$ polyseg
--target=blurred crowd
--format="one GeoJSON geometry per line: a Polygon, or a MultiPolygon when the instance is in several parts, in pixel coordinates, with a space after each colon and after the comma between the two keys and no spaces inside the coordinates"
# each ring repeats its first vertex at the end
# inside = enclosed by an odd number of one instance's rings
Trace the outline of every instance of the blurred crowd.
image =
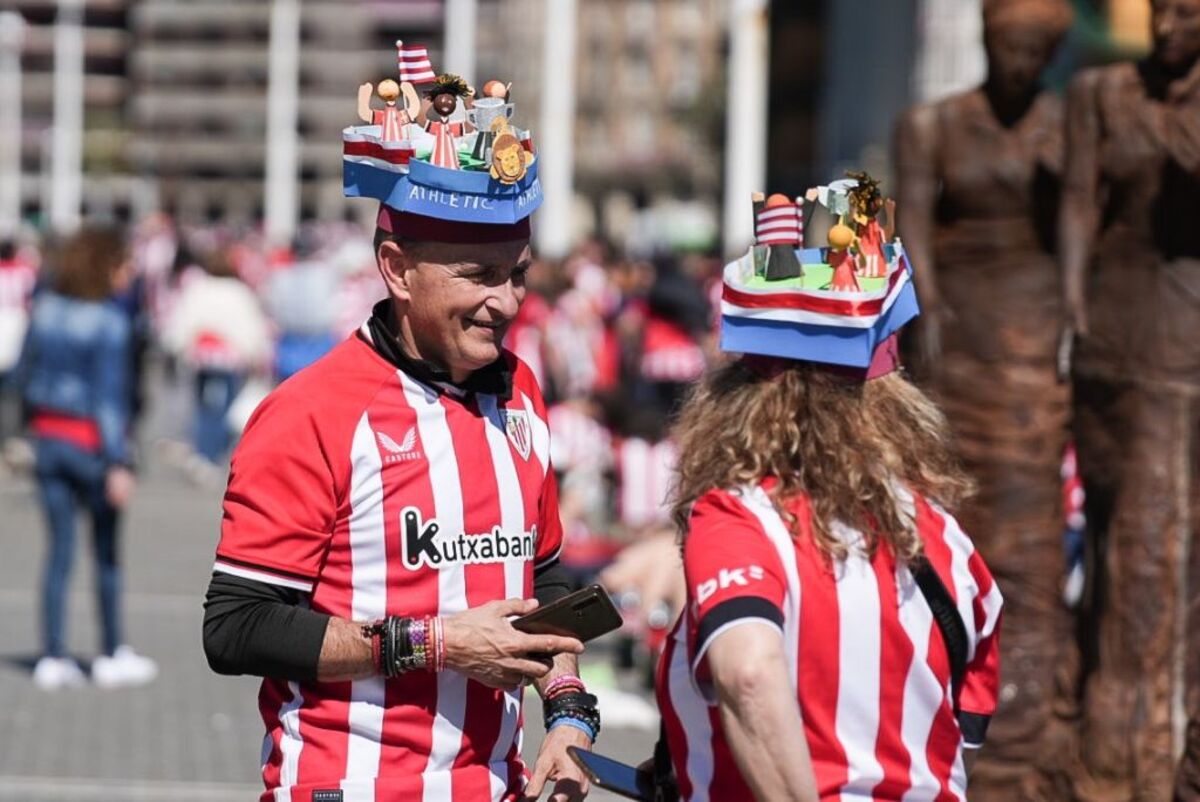
{"type": "MultiPolygon", "coordinates": [[[[620,599],[629,622],[628,661],[637,649],[651,656],[678,610],[683,594],[677,548],[666,502],[676,453],[667,433],[670,414],[715,356],[721,261],[699,252],[633,258],[595,240],[582,243],[561,263],[540,262],[531,270],[526,301],[507,335],[507,345],[533,368],[548,399],[553,461],[558,474],[566,539],[562,561],[580,584],[600,577],[620,599]]],[[[257,231],[183,227],[164,214],[143,220],[122,236],[127,246],[104,290],[128,323],[129,336],[114,347],[129,371],[121,403],[131,446],[129,464],[138,465],[138,444],[151,444],[166,463],[202,487],[222,486],[230,449],[257,404],[275,384],[311,363],[360,326],[385,293],[367,233],[352,224],[316,224],[305,227],[288,248],[272,248],[257,231]],[[149,410],[156,410],[154,431],[140,425],[149,410]]],[[[0,433],[9,465],[33,462],[33,455],[20,437],[31,413],[16,373],[37,298],[66,292],[60,262],[72,244],[20,240],[0,242],[0,433]]]]}

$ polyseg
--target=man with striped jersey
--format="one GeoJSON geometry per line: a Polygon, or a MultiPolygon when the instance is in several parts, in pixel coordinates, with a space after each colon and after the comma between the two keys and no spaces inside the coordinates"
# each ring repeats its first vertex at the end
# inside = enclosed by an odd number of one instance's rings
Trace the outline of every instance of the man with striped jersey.
{"type": "Polygon", "coordinates": [[[586,793],[586,781],[565,753],[570,744],[589,748],[599,726],[593,702],[575,676],[578,640],[522,634],[508,620],[567,592],[556,565],[562,537],[544,402],[529,368],[499,346],[525,295],[525,276],[530,264],[528,216],[507,223],[448,220],[385,206],[378,213],[377,262],[389,294],[364,325],[334,350],[278,387],[256,411],[232,460],[219,544],[206,604],[204,643],[209,662],[218,673],[262,675],[259,706],[267,730],[263,745],[264,802],[457,801],[536,799],[548,779],[554,782],[552,800],[578,800],[586,793]],[[528,682],[551,698],[573,700],[554,717],[530,779],[521,758],[521,687],[528,682]]]}

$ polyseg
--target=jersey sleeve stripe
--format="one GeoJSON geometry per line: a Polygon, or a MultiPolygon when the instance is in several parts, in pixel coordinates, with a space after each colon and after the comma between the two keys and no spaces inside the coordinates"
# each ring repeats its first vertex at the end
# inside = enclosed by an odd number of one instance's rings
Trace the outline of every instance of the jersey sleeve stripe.
{"type": "Polygon", "coordinates": [[[978,749],[983,746],[991,716],[966,712],[961,712],[957,715],[963,738],[963,747],[969,749],[978,749]]]}
{"type": "Polygon", "coordinates": [[[560,542],[557,549],[551,554],[539,561],[535,562],[534,567],[535,573],[543,571],[551,567],[559,561],[562,549],[562,543],[560,542]]]}
{"type": "MultiPolygon", "coordinates": [[[[783,612],[769,599],[757,596],[739,596],[720,603],[705,615],[698,624],[696,638],[696,653],[701,656],[707,649],[711,641],[719,633],[727,629],[729,624],[742,619],[753,618],[764,619],[775,625],[782,633],[783,621],[783,612]]],[[[698,662],[698,657],[693,663],[693,668],[698,662]]]]}
{"type": "Polygon", "coordinates": [[[218,549],[215,559],[219,562],[229,565],[244,567],[253,570],[264,571],[271,574],[298,581],[311,583],[315,581],[315,574],[306,574],[283,567],[243,559],[233,556],[218,549]]]}
{"type": "Polygon", "coordinates": [[[313,582],[283,575],[259,568],[252,568],[218,559],[213,566],[213,571],[252,580],[311,593],[313,588],[313,582]]]}
{"type": "Polygon", "coordinates": [[[534,573],[535,579],[542,574],[559,564],[559,558],[560,549],[553,554],[542,561],[535,563],[534,573]]]}

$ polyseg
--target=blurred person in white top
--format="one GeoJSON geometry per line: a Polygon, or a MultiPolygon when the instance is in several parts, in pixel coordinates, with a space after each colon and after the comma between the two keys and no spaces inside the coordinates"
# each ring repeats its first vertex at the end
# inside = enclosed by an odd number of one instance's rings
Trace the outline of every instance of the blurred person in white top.
{"type": "Polygon", "coordinates": [[[231,405],[249,375],[262,369],[269,361],[272,351],[272,327],[255,294],[240,278],[226,250],[217,250],[202,259],[203,273],[183,283],[177,302],[163,330],[163,346],[195,372],[193,445],[197,455],[210,464],[219,463],[230,446],[231,432],[226,420],[231,405]]]}

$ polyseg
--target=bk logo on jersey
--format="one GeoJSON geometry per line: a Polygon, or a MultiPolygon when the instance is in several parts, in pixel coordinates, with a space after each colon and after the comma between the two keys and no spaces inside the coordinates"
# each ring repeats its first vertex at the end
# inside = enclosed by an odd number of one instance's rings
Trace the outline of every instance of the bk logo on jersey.
{"type": "Polygon", "coordinates": [[[721,569],[716,577],[704,581],[696,586],[696,602],[701,605],[719,591],[726,589],[734,585],[741,586],[747,586],[753,581],[758,581],[764,579],[764,571],[762,567],[757,565],[751,565],[747,567],[732,569],[721,569]]]}
{"type": "Polygon", "coordinates": [[[524,460],[528,461],[532,447],[532,433],[527,411],[506,409],[503,411],[506,433],[508,438],[514,447],[524,460]]]}

